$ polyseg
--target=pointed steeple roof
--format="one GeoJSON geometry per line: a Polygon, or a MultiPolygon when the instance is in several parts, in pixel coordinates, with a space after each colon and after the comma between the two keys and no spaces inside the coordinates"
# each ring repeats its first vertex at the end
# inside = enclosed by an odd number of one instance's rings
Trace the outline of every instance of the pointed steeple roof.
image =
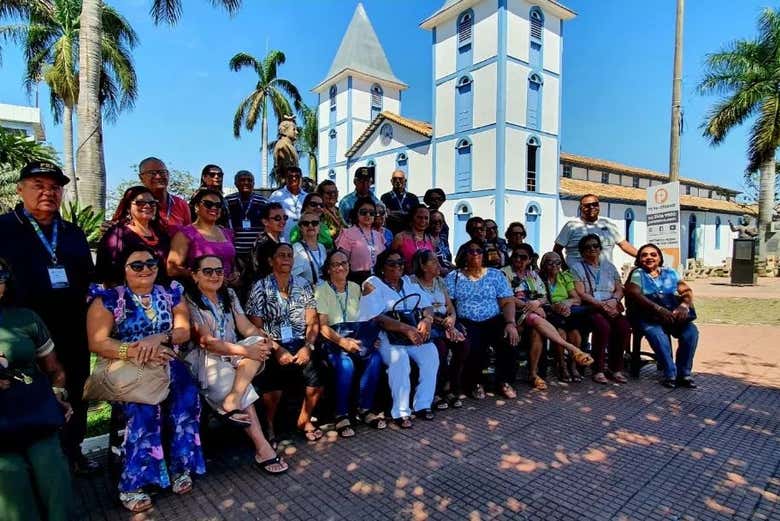
{"type": "Polygon", "coordinates": [[[367,15],[362,3],[358,3],[352,18],[325,79],[319,86],[314,88],[315,92],[325,83],[346,70],[350,70],[382,80],[394,83],[403,88],[407,88],[404,83],[394,75],[382,46],[367,15]]]}

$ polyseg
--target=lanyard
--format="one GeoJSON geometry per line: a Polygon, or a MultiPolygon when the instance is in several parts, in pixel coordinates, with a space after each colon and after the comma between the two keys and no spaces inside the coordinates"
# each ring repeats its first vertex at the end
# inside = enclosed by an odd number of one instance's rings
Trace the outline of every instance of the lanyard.
{"type": "Polygon", "coordinates": [[[403,204],[404,201],[406,197],[406,192],[404,191],[400,200],[397,193],[393,191],[393,194],[395,199],[398,204],[399,207],[399,211],[404,211],[403,204]]]}
{"type": "Polygon", "coordinates": [[[227,317],[225,311],[218,311],[217,307],[211,302],[211,300],[204,296],[203,299],[208,306],[209,310],[213,317],[217,328],[217,337],[220,341],[225,339],[227,317]]]}
{"type": "Polygon", "coordinates": [[[345,297],[343,303],[339,297],[339,293],[333,283],[329,282],[332,289],[333,290],[342,313],[342,322],[347,322],[347,311],[349,299],[349,282],[346,283],[344,293],[345,297]]]}
{"type": "Polygon", "coordinates": [[[169,223],[174,202],[173,197],[168,192],[166,199],[167,203],[166,220],[166,224],[169,223]]]}
{"type": "Polygon", "coordinates": [[[370,240],[369,244],[369,240],[364,233],[361,227],[357,224],[357,228],[363,237],[366,243],[369,247],[370,259],[371,259],[370,268],[374,267],[376,260],[375,242],[374,241],[373,229],[369,229],[370,240]]]}
{"type": "Polygon", "coordinates": [[[595,275],[589,266],[583,261],[580,262],[586,272],[586,274],[588,281],[591,286],[591,292],[594,296],[599,287],[601,271],[601,263],[599,263],[599,268],[596,272],[595,275]],[[594,282],[590,281],[593,277],[594,282]]]}
{"type": "Polygon", "coordinates": [[[243,220],[247,220],[248,218],[248,214],[252,207],[253,199],[250,194],[250,198],[247,205],[245,207],[243,202],[239,196],[238,201],[242,212],[243,214],[243,220]]]}
{"type": "Polygon", "coordinates": [[[664,294],[663,288],[663,284],[661,280],[661,274],[660,270],[657,278],[653,278],[650,274],[643,270],[640,271],[641,275],[645,280],[649,280],[651,284],[655,287],[656,291],[655,290],[656,294],[660,295],[664,294]]]}
{"type": "Polygon", "coordinates": [[[291,274],[288,283],[286,292],[287,294],[287,298],[282,297],[280,289],[277,282],[276,277],[272,274],[270,277],[276,297],[280,307],[280,317],[286,324],[290,324],[291,319],[289,309],[290,300],[292,296],[293,282],[293,277],[291,274]]]}
{"type": "Polygon", "coordinates": [[[304,242],[302,242],[303,247],[306,254],[308,258],[313,279],[313,283],[316,284],[318,281],[318,277],[319,267],[321,264],[321,253],[318,246],[317,251],[316,264],[313,255],[313,251],[309,249],[308,245],[304,242]]]}
{"type": "Polygon", "coordinates": [[[59,219],[55,219],[52,228],[52,241],[50,242],[46,237],[38,223],[26,209],[24,209],[24,214],[30,223],[37,235],[40,241],[49,254],[53,265],[57,265],[58,263],[56,252],[58,244],[59,219]]]}

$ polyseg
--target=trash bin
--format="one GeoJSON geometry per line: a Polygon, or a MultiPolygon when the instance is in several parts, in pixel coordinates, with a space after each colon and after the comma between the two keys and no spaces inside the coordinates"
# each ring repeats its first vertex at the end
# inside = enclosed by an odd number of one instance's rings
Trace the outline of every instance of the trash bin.
{"type": "Polygon", "coordinates": [[[756,241],[752,239],[733,239],[733,248],[731,272],[731,284],[755,285],[757,281],[755,270],[755,259],[756,241]]]}

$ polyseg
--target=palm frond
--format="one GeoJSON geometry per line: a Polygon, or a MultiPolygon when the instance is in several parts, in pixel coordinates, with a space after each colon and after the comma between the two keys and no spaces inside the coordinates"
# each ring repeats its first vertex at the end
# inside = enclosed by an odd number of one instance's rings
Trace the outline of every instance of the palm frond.
{"type": "Polygon", "coordinates": [[[293,105],[296,112],[300,112],[302,104],[302,98],[296,86],[288,80],[279,78],[275,78],[271,83],[274,88],[278,88],[289,98],[293,101],[293,105]]]}
{"type": "Polygon", "coordinates": [[[232,57],[229,62],[229,68],[233,71],[238,71],[245,67],[252,67],[261,79],[263,75],[262,64],[255,57],[247,53],[239,52],[232,57]]]}
{"type": "Polygon", "coordinates": [[[255,91],[250,103],[248,104],[246,113],[245,126],[247,130],[252,131],[258,120],[258,118],[263,118],[267,117],[266,110],[266,93],[262,91],[255,91]]]}
{"type": "Polygon", "coordinates": [[[278,66],[284,64],[286,60],[286,58],[283,52],[278,50],[271,50],[262,61],[262,67],[264,80],[267,84],[277,78],[278,66]]]}
{"type": "Polygon", "coordinates": [[[749,162],[746,172],[751,172],[757,170],[767,161],[774,158],[775,152],[780,143],[780,99],[777,95],[773,97],[767,97],[761,104],[759,114],[752,128],[750,134],[748,156],[749,162]]]}
{"type": "Polygon", "coordinates": [[[280,91],[274,88],[270,88],[268,91],[269,98],[272,110],[278,122],[281,122],[284,117],[293,115],[290,103],[280,91]]]}
{"type": "Polygon", "coordinates": [[[244,120],[245,114],[253,99],[257,92],[253,92],[242,101],[239,105],[234,116],[233,125],[233,131],[235,139],[240,137],[241,127],[244,120]]]}

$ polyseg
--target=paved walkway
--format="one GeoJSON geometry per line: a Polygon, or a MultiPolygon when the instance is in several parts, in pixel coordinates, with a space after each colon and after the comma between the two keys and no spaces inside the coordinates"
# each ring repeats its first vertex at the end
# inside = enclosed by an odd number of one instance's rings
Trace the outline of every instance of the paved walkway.
{"type": "MultiPolygon", "coordinates": [[[[335,433],[316,444],[297,443],[285,450],[292,469],[282,477],[267,477],[250,466],[251,450],[238,435],[208,453],[209,474],[196,482],[194,492],[188,496],[158,495],[154,511],[132,518],[194,521],[224,519],[353,519],[586,520],[645,521],[763,520],[780,519],[780,358],[778,343],[780,328],[704,325],[697,363],[699,390],[667,390],[654,383],[655,368],[645,367],[641,378],[627,385],[603,387],[589,382],[565,386],[553,384],[548,392],[522,392],[517,400],[469,401],[465,409],[440,413],[434,422],[417,422],[409,432],[391,428],[383,432],[360,429],[358,438],[337,441],[335,433]]],[[[117,504],[104,476],[78,481],[79,519],[130,519],[117,504]]]]}

